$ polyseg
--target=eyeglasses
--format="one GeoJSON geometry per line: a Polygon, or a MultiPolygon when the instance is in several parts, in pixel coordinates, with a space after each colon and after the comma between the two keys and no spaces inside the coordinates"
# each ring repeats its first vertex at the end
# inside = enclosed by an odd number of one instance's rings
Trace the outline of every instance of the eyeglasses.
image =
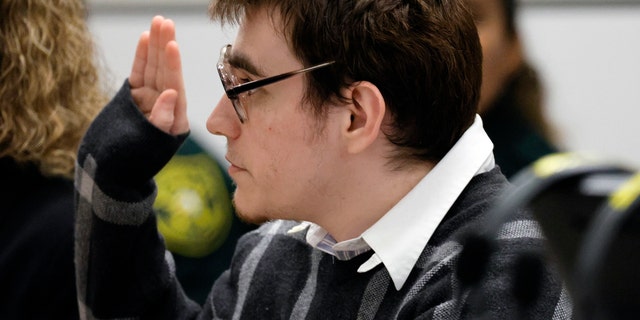
{"type": "Polygon", "coordinates": [[[335,61],[326,62],[306,68],[281,74],[274,76],[243,83],[240,83],[237,77],[230,72],[232,68],[228,61],[231,47],[229,44],[222,47],[219,60],[217,64],[217,69],[224,89],[227,96],[231,101],[237,115],[242,123],[248,120],[246,110],[246,98],[251,91],[264,86],[286,79],[295,75],[308,72],[331,65],[335,61]]]}

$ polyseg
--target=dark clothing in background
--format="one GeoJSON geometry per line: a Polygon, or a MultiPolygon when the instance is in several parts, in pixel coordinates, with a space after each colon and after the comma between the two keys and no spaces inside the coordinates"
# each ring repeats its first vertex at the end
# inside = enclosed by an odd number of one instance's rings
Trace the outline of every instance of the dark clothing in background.
{"type": "Polygon", "coordinates": [[[485,130],[494,144],[494,154],[496,162],[500,167],[504,175],[509,178],[544,155],[557,152],[557,148],[534,125],[525,115],[523,110],[530,101],[523,101],[523,99],[538,99],[539,97],[520,96],[518,91],[523,86],[530,85],[526,82],[533,80],[526,78],[532,76],[529,68],[523,68],[511,81],[502,94],[494,104],[482,117],[485,130]]]}
{"type": "Polygon", "coordinates": [[[78,313],[75,284],[73,235],[74,217],[73,180],[43,177],[34,166],[20,167],[11,158],[0,158],[0,246],[0,319],[78,319],[78,313]]]}

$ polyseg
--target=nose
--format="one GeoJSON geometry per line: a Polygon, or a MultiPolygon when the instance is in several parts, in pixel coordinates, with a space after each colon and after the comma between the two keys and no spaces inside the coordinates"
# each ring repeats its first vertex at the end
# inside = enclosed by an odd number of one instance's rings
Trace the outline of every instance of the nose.
{"type": "Polygon", "coordinates": [[[224,94],[216,106],[211,113],[207,120],[206,127],[209,132],[215,135],[220,135],[225,136],[228,140],[238,138],[240,134],[240,126],[241,124],[233,108],[231,101],[224,94]]]}

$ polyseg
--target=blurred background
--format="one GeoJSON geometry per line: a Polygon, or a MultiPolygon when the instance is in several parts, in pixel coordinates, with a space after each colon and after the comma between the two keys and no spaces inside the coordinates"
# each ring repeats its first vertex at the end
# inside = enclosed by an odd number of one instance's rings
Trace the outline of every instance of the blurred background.
{"type": "MultiPolygon", "coordinates": [[[[640,112],[640,14],[640,0],[521,0],[516,19],[524,45],[524,50],[531,63],[539,71],[545,94],[544,99],[545,111],[556,132],[556,140],[561,148],[572,151],[589,152],[615,159],[636,168],[640,168],[640,144],[636,138],[640,112]]],[[[141,32],[147,29],[152,17],[158,13],[172,19],[176,22],[178,42],[181,48],[192,132],[204,146],[224,163],[225,140],[207,133],[204,122],[223,93],[215,68],[220,48],[234,39],[235,29],[210,22],[207,13],[208,0],[88,0],[90,11],[90,27],[96,38],[112,88],[114,92],[129,74],[137,40],[141,32]]]]}

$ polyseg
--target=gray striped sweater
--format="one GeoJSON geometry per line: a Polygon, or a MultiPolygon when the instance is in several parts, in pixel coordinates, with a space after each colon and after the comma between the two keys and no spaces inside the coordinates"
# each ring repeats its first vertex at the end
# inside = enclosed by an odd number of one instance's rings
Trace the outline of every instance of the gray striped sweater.
{"type": "Polygon", "coordinates": [[[465,189],[431,238],[403,287],[397,291],[383,264],[365,273],[357,273],[358,267],[370,257],[370,251],[347,261],[340,261],[308,245],[305,240],[305,232],[287,233],[297,223],[292,221],[273,221],[240,238],[230,268],[216,281],[204,306],[196,305],[185,296],[175,276],[175,266],[156,228],[156,221],[152,208],[156,190],[152,178],[172,156],[185,137],[168,136],[148,123],[132,102],[127,81],[123,87],[90,127],[79,150],[76,178],[76,272],[81,316],[86,319],[518,319],[565,319],[571,317],[571,305],[562,285],[550,268],[544,269],[539,299],[523,307],[512,295],[514,261],[520,251],[543,249],[543,240],[535,222],[523,214],[506,223],[498,239],[498,247],[481,282],[473,286],[464,286],[456,276],[456,266],[461,248],[458,234],[476,227],[484,218],[491,204],[507,183],[498,169],[476,176],[465,189]]]}

